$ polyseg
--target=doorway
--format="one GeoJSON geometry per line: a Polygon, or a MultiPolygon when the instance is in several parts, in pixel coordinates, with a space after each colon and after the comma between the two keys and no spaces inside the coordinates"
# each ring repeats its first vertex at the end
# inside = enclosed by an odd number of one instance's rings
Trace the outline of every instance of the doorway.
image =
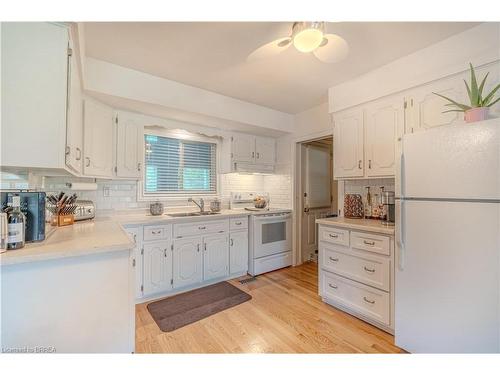
{"type": "Polygon", "coordinates": [[[318,245],[318,231],[315,219],[336,215],[338,210],[338,183],[333,178],[333,136],[327,137],[305,141],[298,144],[298,165],[300,180],[299,187],[299,212],[297,216],[299,221],[298,226],[300,232],[298,246],[300,262],[313,261],[317,261],[318,245]]]}

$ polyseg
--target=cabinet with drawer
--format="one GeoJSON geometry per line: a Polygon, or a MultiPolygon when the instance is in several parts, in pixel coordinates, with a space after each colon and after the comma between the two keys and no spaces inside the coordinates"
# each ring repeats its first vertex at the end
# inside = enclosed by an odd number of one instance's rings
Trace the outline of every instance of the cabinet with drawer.
{"type": "Polygon", "coordinates": [[[152,225],[144,226],[143,237],[144,241],[171,240],[172,225],[168,224],[169,225],[152,225]]]}
{"type": "Polygon", "coordinates": [[[207,221],[193,222],[174,224],[173,233],[174,238],[178,239],[189,236],[197,236],[206,234],[227,232],[229,229],[229,220],[219,220],[207,221]]]}
{"type": "Polygon", "coordinates": [[[246,215],[245,217],[231,218],[230,221],[230,229],[231,231],[235,230],[246,229],[248,228],[248,218],[246,215]]]}
{"type": "Polygon", "coordinates": [[[319,224],[319,293],[323,301],[354,315],[388,332],[393,333],[394,327],[394,236],[389,234],[374,232],[372,228],[366,230],[352,229],[342,226],[319,224]]]}

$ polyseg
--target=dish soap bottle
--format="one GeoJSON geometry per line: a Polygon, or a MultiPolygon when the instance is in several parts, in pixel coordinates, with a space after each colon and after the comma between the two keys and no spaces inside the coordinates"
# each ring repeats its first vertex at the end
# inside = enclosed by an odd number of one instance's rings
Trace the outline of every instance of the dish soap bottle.
{"type": "Polygon", "coordinates": [[[25,215],[21,212],[20,207],[20,196],[12,196],[12,211],[9,212],[7,221],[8,223],[8,231],[7,248],[8,250],[17,249],[24,247],[25,243],[25,226],[26,220],[25,215]]]}

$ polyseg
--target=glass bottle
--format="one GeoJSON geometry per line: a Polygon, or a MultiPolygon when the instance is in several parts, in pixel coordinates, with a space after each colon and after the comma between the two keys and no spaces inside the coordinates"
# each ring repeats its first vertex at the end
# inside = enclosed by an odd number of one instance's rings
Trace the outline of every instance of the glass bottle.
{"type": "Polygon", "coordinates": [[[365,214],[365,218],[371,218],[372,214],[372,201],[371,197],[370,188],[369,186],[365,188],[367,189],[366,200],[364,208],[365,214]]]}
{"type": "Polygon", "coordinates": [[[20,207],[20,196],[12,196],[12,210],[8,214],[8,233],[7,248],[8,250],[17,249],[24,247],[25,243],[25,226],[26,220],[25,215],[21,212],[20,207]]]}

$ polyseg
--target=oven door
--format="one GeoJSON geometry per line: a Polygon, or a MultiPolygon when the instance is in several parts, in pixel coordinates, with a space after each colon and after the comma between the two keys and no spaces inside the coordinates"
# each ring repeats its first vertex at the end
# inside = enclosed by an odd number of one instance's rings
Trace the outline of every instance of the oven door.
{"type": "Polygon", "coordinates": [[[288,214],[275,214],[257,215],[253,216],[254,224],[253,226],[254,230],[253,238],[254,252],[254,258],[259,258],[292,250],[291,241],[291,214],[287,213],[288,214]]]}

